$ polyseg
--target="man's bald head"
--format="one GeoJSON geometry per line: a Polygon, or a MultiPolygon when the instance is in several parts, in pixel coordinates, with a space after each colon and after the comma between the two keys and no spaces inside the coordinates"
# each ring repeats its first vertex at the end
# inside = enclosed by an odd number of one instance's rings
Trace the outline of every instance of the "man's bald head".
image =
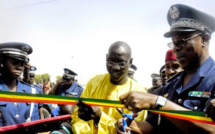
{"type": "Polygon", "coordinates": [[[121,41],[116,41],[118,42],[114,42],[109,48],[108,54],[109,54],[114,51],[121,50],[119,51],[123,52],[127,54],[127,57],[128,55],[130,59],[131,58],[131,54],[132,54],[130,46],[125,42],[121,41]]]}
{"type": "Polygon", "coordinates": [[[122,41],[118,41],[114,43],[110,46],[107,56],[107,59],[106,66],[111,78],[110,79],[112,84],[120,85],[125,83],[127,81],[128,77],[127,75],[129,67],[131,66],[132,62],[131,54],[131,50],[130,46],[126,43],[122,41]]]}

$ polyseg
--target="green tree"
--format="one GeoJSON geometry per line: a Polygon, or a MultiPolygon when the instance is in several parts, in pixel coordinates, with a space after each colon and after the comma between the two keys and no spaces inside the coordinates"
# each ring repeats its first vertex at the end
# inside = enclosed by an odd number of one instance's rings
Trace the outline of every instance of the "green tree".
{"type": "Polygon", "coordinates": [[[38,74],[37,75],[36,74],[34,79],[36,83],[41,82],[42,82],[42,76],[38,74]]]}
{"type": "Polygon", "coordinates": [[[50,75],[47,73],[41,75],[43,81],[49,81],[50,79],[50,75]]]}

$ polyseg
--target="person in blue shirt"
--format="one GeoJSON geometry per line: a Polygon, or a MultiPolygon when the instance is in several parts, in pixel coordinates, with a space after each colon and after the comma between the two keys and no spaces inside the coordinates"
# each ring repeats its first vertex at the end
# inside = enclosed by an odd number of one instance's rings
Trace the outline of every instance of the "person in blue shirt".
{"type": "MultiPolygon", "coordinates": [[[[75,76],[77,76],[77,74],[73,71],[67,68],[64,68],[64,73],[62,77],[62,78],[59,79],[54,87],[50,90],[49,95],[53,95],[68,96],[79,97],[81,94],[83,90],[83,86],[82,88],[76,81],[75,83],[75,76]]],[[[59,106],[55,108],[54,108],[51,113],[54,117],[59,115],[59,106]]]]}
{"type": "MultiPolygon", "coordinates": [[[[34,94],[43,94],[42,92],[42,88],[41,88],[38,86],[34,84],[35,72],[38,69],[34,66],[30,65],[30,63],[26,63],[28,64],[25,64],[25,68],[23,74],[23,79],[22,81],[26,84],[30,85],[33,90],[35,90],[34,94]]],[[[34,114],[32,117],[33,120],[44,119],[43,109],[42,105],[43,107],[43,103],[34,103],[33,113],[40,113],[38,114],[34,114]]]]}
{"type": "MultiPolygon", "coordinates": [[[[163,94],[157,95],[146,93],[130,92],[120,96],[120,101],[127,107],[131,107],[133,112],[136,113],[143,109],[177,110],[190,111],[190,110],[197,111],[206,111],[207,104],[214,98],[215,88],[215,62],[209,54],[209,42],[211,35],[215,30],[215,18],[212,16],[189,6],[180,4],[177,4],[170,7],[167,17],[171,27],[170,31],[164,34],[165,37],[171,37],[173,42],[173,51],[183,71],[176,75],[167,84],[164,88],[163,94]]],[[[126,129],[137,132],[146,134],[150,133],[155,134],[159,133],[172,134],[172,133],[177,134],[191,133],[196,134],[215,133],[215,125],[208,124],[197,122],[177,119],[169,117],[163,116],[158,121],[158,115],[151,112],[145,121],[135,122],[134,120],[131,125],[126,129]]],[[[117,122],[118,133],[122,134],[122,119],[117,122]]]]}
{"type": "MultiPolygon", "coordinates": [[[[0,46],[0,92],[3,91],[13,92],[32,93],[32,91],[31,86],[28,85],[18,80],[21,75],[23,72],[24,68],[24,64],[28,63],[29,61],[28,54],[31,54],[33,50],[31,46],[25,43],[15,42],[8,42],[6,43],[1,43],[0,46]]],[[[23,123],[30,119],[31,121],[37,119],[33,118],[39,113],[34,113],[30,114],[31,103],[27,103],[11,102],[0,101],[0,126],[14,125],[17,124],[23,123]]]]}
{"type": "Polygon", "coordinates": [[[63,77],[59,79],[54,87],[50,90],[49,95],[56,95],[65,96],[67,94],[71,95],[75,97],[79,97],[81,94],[83,90],[83,86],[82,88],[75,80],[75,76],[77,76],[77,74],[73,71],[69,69],[65,68],[64,67],[64,72],[63,77]]]}

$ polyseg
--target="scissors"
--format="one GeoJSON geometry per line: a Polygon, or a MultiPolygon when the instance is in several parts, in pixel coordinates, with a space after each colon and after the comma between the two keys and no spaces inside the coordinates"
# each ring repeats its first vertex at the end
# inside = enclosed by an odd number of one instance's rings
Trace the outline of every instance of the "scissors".
{"type": "MultiPolygon", "coordinates": [[[[127,123],[125,119],[126,116],[129,120],[133,120],[132,115],[134,114],[130,113],[132,114],[126,114],[122,111],[117,108],[116,109],[123,117],[122,121],[123,119],[123,126],[122,127],[124,132],[126,133],[125,127],[128,127],[127,123]]],[[[129,134],[132,132],[128,131],[129,134]]]]}

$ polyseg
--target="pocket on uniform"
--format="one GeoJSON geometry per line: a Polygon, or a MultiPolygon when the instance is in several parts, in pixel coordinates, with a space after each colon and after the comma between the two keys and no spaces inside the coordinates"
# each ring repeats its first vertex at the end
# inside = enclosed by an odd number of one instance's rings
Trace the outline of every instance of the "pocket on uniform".
{"type": "Polygon", "coordinates": [[[197,100],[191,99],[193,100],[189,99],[187,100],[185,100],[183,104],[186,108],[193,110],[199,110],[197,111],[201,110],[201,106],[200,105],[202,100],[197,100]]]}
{"type": "Polygon", "coordinates": [[[0,106],[6,106],[8,104],[5,102],[0,102],[0,106]]]}

